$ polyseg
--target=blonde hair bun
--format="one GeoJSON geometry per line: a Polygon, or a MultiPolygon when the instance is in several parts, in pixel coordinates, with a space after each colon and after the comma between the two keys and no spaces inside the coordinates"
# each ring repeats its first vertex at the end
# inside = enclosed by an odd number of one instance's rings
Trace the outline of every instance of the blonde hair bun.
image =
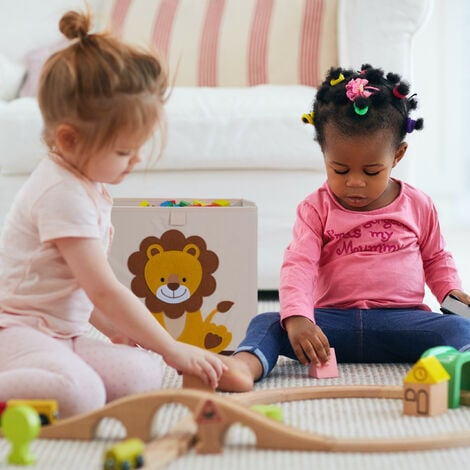
{"type": "Polygon", "coordinates": [[[59,28],[62,34],[67,38],[71,40],[79,38],[82,39],[88,35],[90,29],[91,23],[91,18],[89,14],[73,11],[69,11],[63,15],[59,23],[59,28]]]}

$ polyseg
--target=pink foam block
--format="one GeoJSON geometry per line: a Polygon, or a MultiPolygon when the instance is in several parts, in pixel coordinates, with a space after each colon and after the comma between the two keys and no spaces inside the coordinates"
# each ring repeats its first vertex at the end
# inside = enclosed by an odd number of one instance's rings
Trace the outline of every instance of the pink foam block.
{"type": "Polygon", "coordinates": [[[331,378],[338,377],[339,375],[336,358],[335,352],[334,348],[330,348],[330,357],[329,362],[318,366],[312,363],[309,370],[309,376],[316,378],[331,378]]]}

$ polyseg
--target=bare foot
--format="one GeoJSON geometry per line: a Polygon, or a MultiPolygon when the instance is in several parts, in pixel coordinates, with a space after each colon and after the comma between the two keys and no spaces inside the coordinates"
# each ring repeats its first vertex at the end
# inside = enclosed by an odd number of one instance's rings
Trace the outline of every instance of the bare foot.
{"type": "Polygon", "coordinates": [[[245,392],[253,390],[254,380],[260,376],[262,372],[261,365],[255,355],[247,353],[240,353],[233,356],[219,356],[222,360],[229,368],[226,372],[224,372],[219,382],[218,390],[230,392],[245,392]]]}

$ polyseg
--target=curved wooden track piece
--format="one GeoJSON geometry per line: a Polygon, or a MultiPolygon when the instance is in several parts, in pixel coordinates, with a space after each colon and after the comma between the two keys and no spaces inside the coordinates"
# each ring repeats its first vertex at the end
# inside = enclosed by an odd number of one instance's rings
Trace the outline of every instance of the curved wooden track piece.
{"type": "Polygon", "coordinates": [[[339,386],[319,386],[277,389],[271,389],[263,391],[256,391],[230,396],[231,399],[247,405],[266,403],[285,402],[305,400],[332,398],[380,398],[403,399],[403,386],[385,386],[363,385],[339,386]]]}
{"type": "Polygon", "coordinates": [[[169,463],[188,452],[195,445],[197,430],[197,426],[193,419],[191,414],[187,414],[166,434],[163,437],[155,439],[147,443],[145,447],[144,458],[145,464],[142,470],[155,470],[167,467],[169,463]]]}
{"type": "Polygon", "coordinates": [[[54,425],[42,428],[40,438],[92,439],[97,425],[103,417],[110,417],[120,420],[126,428],[128,435],[146,440],[150,440],[150,429],[153,416],[161,405],[169,403],[180,403],[192,410],[198,428],[197,433],[198,440],[197,449],[199,453],[221,453],[226,430],[234,423],[240,423],[252,429],[256,436],[256,446],[263,449],[350,452],[388,452],[426,450],[470,445],[470,430],[433,436],[377,439],[346,439],[305,432],[275,421],[252,410],[246,405],[250,404],[328,398],[403,398],[403,387],[359,386],[317,386],[309,387],[252,392],[230,397],[198,390],[184,389],[170,389],[129,397],[114,401],[97,411],[84,415],[63,420],[54,425]]]}

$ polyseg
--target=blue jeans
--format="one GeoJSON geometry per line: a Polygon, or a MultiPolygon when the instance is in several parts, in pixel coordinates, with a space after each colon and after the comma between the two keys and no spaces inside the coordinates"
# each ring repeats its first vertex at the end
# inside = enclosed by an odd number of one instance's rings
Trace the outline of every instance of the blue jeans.
{"type": "MultiPolygon", "coordinates": [[[[335,348],[337,362],[358,363],[412,363],[417,361],[423,352],[431,347],[445,345],[452,346],[459,350],[470,350],[470,320],[460,316],[413,309],[371,309],[367,310],[353,309],[315,309],[315,321],[327,337],[331,347],[335,348]]],[[[262,378],[266,377],[274,367],[280,355],[295,359],[297,358],[291,346],[286,330],[281,327],[279,312],[261,313],[254,317],[249,324],[245,338],[237,348],[235,352],[247,351],[255,355],[261,362],[263,369],[262,378]]]]}

